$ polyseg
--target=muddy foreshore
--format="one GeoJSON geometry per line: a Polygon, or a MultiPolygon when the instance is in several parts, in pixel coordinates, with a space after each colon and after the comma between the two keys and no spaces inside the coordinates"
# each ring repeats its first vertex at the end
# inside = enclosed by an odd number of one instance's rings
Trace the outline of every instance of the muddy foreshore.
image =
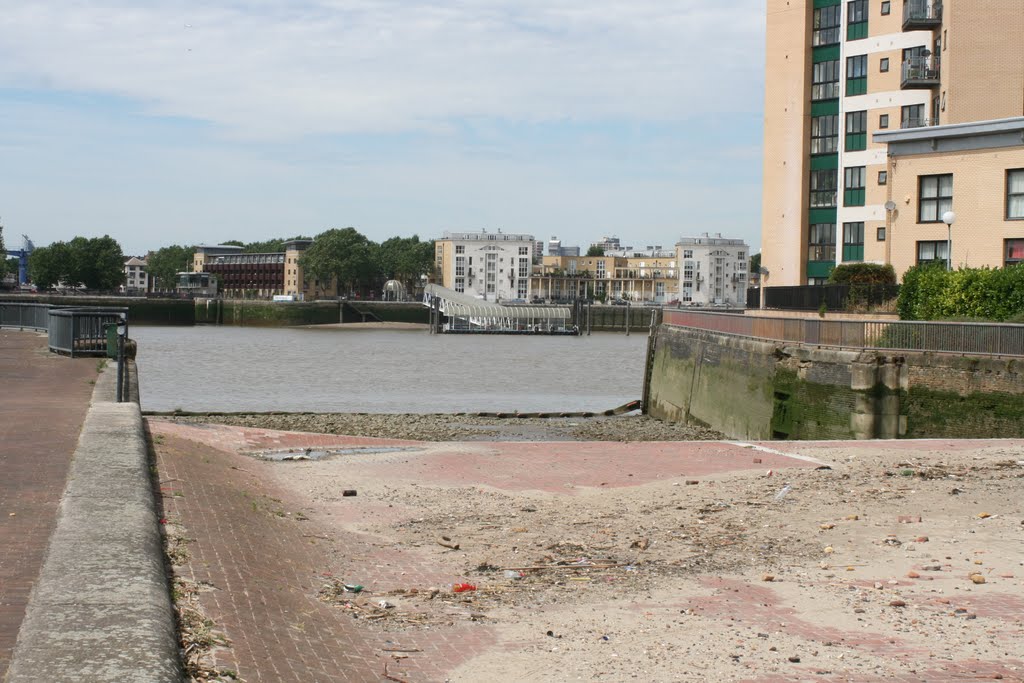
{"type": "Polygon", "coordinates": [[[204,414],[170,415],[173,419],[185,422],[215,423],[256,428],[436,442],[443,441],[557,441],[568,440],[591,441],[682,441],[723,439],[723,435],[713,430],[698,426],[667,423],[647,416],[636,415],[583,418],[498,418],[448,414],[372,414],[350,413],[317,414],[299,413],[260,413],[256,414],[204,414]]]}

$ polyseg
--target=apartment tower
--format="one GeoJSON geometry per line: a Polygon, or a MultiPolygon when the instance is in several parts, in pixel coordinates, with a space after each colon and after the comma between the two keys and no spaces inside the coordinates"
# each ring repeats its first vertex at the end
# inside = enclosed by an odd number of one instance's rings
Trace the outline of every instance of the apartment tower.
{"type": "MultiPolygon", "coordinates": [[[[765,287],[822,283],[836,264],[863,261],[886,263],[886,230],[893,205],[905,198],[893,197],[888,175],[886,143],[871,139],[879,132],[1024,116],[1024,4],[1023,0],[768,0],[762,243],[762,265],[768,272],[765,287]]],[[[920,195],[942,197],[944,187],[920,186],[920,195]]]]}

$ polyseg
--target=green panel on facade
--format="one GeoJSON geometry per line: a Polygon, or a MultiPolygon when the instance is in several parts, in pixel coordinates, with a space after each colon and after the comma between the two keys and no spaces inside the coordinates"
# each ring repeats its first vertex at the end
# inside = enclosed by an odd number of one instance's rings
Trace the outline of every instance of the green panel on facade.
{"type": "Polygon", "coordinates": [[[864,249],[863,245],[844,245],[843,250],[843,262],[858,262],[863,261],[863,257],[864,249]]]}
{"type": "Polygon", "coordinates": [[[841,0],[814,0],[814,7],[815,9],[833,6],[841,4],[841,0]]]}
{"type": "Polygon", "coordinates": [[[866,150],[866,144],[867,140],[866,133],[848,134],[845,136],[845,151],[861,151],[866,150]]]}
{"type": "Polygon", "coordinates": [[[815,170],[838,169],[838,154],[833,154],[831,155],[822,155],[811,157],[811,161],[810,166],[811,170],[815,170]]]}
{"type": "Polygon", "coordinates": [[[866,94],[867,90],[867,78],[852,78],[846,80],[846,96],[853,96],[866,94]]]}
{"type": "Polygon", "coordinates": [[[861,22],[859,23],[849,24],[847,32],[847,40],[854,40],[865,39],[868,35],[868,22],[861,22]]]}
{"type": "Polygon", "coordinates": [[[836,222],[837,214],[837,209],[833,208],[811,208],[808,213],[808,219],[810,224],[826,224],[830,223],[833,224],[836,222]]]}
{"type": "Polygon", "coordinates": [[[807,261],[807,277],[822,278],[827,278],[835,266],[835,265],[832,261],[807,261]]]}
{"type": "Polygon", "coordinates": [[[838,60],[840,56],[840,47],[837,43],[837,45],[814,47],[812,51],[812,62],[815,63],[838,60]]]}
{"type": "Polygon", "coordinates": [[[811,102],[811,113],[812,117],[828,115],[838,115],[839,111],[839,103],[837,98],[833,100],[829,100],[816,102],[811,102]]]}
{"type": "Polygon", "coordinates": [[[865,190],[863,189],[844,190],[844,206],[848,207],[853,206],[865,206],[865,190]]]}

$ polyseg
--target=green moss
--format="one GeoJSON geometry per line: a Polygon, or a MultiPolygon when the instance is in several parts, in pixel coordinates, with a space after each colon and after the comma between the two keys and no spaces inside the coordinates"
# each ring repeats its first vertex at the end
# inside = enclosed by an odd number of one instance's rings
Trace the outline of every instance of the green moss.
{"type": "Polygon", "coordinates": [[[902,401],[908,424],[906,438],[940,438],[944,437],[977,438],[1024,437],[1024,397],[1014,394],[991,392],[960,396],[954,393],[918,388],[914,388],[905,394],[902,401]]]}

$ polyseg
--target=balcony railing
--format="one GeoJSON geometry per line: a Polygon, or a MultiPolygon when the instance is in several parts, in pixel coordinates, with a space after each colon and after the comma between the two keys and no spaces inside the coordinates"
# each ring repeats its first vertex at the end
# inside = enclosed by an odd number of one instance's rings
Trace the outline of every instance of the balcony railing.
{"type": "Polygon", "coordinates": [[[901,129],[908,129],[933,126],[939,125],[939,120],[936,118],[926,118],[914,117],[902,120],[900,124],[901,129]]]}
{"type": "Polygon", "coordinates": [[[940,84],[940,64],[937,56],[914,56],[902,62],[901,89],[911,89],[930,88],[940,84]]]}
{"type": "Polygon", "coordinates": [[[903,31],[930,29],[941,25],[942,19],[942,4],[940,0],[906,0],[903,15],[903,31]]]}

